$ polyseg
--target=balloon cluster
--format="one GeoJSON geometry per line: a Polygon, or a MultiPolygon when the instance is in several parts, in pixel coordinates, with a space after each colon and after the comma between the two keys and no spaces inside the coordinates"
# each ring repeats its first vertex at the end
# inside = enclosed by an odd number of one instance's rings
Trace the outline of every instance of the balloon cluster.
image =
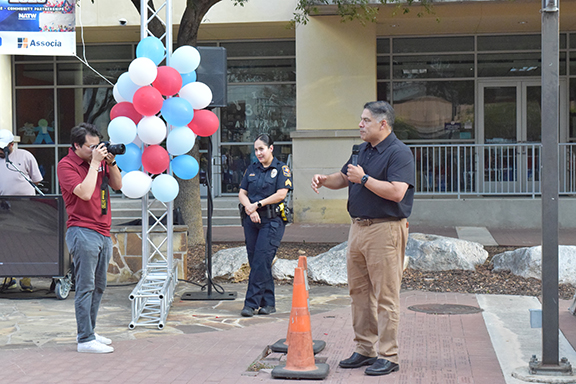
{"type": "Polygon", "coordinates": [[[159,66],[166,53],[163,43],[156,37],[149,36],[141,40],[137,46],[136,53],[137,58],[132,61],[127,72],[122,74],[113,88],[113,94],[117,103],[110,112],[111,121],[108,126],[110,142],[126,144],[126,153],[115,158],[123,173],[123,184],[122,191],[128,198],[140,198],[151,190],[155,198],[163,202],[169,202],[175,199],[179,191],[178,183],[172,175],[163,173],[169,169],[181,179],[191,179],[197,175],[199,168],[197,160],[187,154],[193,147],[197,136],[207,137],[215,133],[219,126],[219,120],[213,112],[205,109],[212,101],[212,92],[206,84],[196,81],[196,71],[201,59],[198,50],[190,46],[182,46],[172,53],[169,66],[159,66]],[[166,149],[160,145],[166,138],[166,149]],[[149,175],[157,175],[154,179],[149,175]]]}

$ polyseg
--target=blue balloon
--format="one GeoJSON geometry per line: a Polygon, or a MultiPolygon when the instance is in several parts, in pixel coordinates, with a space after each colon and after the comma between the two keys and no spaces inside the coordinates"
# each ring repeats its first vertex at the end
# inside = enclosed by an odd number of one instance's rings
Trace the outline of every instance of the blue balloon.
{"type": "Polygon", "coordinates": [[[159,65],[165,57],[165,49],[163,44],[161,40],[153,36],[148,36],[140,41],[137,46],[136,50],[136,54],[137,58],[144,57],[151,59],[156,65],[159,65]]]}
{"type": "Polygon", "coordinates": [[[186,100],[182,98],[178,97],[172,97],[165,100],[162,107],[161,112],[162,116],[168,124],[178,127],[185,126],[192,121],[194,114],[194,110],[190,103],[186,100]]]}
{"type": "Polygon", "coordinates": [[[181,74],[182,80],[182,86],[183,86],[190,83],[198,81],[197,80],[197,76],[196,71],[192,71],[192,72],[184,74],[181,74]]]}
{"type": "Polygon", "coordinates": [[[125,154],[121,155],[117,155],[115,158],[120,169],[125,172],[129,172],[141,169],[142,164],[141,160],[142,152],[140,148],[134,143],[126,144],[126,150],[125,154]]]}
{"type": "Polygon", "coordinates": [[[155,178],[152,182],[151,190],[153,194],[156,199],[162,202],[167,203],[174,200],[177,196],[179,192],[179,187],[178,183],[174,177],[170,175],[166,174],[161,174],[155,178]]]}
{"type": "Polygon", "coordinates": [[[168,135],[166,142],[166,148],[171,155],[176,156],[185,154],[189,152],[193,147],[196,139],[196,134],[187,126],[179,127],[173,128],[171,132],[168,135]]]}
{"type": "Polygon", "coordinates": [[[128,72],[124,72],[126,73],[121,74],[116,84],[118,91],[123,98],[127,101],[132,102],[134,94],[140,87],[140,86],[136,84],[131,80],[128,72]]]}
{"type": "Polygon", "coordinates": [[[127,144],[132,142],[135,138],[137,133],[137,129],[136,125],[132,119],[128,117],[123,116],[119,116],[110,121],[108,128],[108,133],[109,137],[112,142],[117,143],[127,144]]]}
{"type": "Polygon", "coordinates": [[[198,173],[199,169],[199,165],[196,159],[189,155],[182,155],[173,158],[171,162],[171,168],[173,173],[180,178],[184,180],[188,180],[194,178],[198,173]]]}

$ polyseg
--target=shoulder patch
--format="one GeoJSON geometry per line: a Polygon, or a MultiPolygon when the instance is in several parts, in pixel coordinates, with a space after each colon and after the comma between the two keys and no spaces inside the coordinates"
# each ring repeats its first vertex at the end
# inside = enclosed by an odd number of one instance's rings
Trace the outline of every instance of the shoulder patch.
{"type": "Polygon", "coordinates": [[[282,167],[283,175],[286,177],[291,177],[291,172],[288,166],[287,165],[283,165],[282,167]]]}

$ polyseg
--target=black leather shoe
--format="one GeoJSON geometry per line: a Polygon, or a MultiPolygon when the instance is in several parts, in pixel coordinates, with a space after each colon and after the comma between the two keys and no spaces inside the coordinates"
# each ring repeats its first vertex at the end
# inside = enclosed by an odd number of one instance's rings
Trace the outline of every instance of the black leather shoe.
{"type": "Polygon", "coordinates": [[[350,358],[340,361],[339,366],[343,368],[357,368],[362,366],[369,365],[373,364],[377,359],[377,357],[370,357],[362,355],[358,353],[354,352],[350,358]]]}
{"type": "Polygon", "coordinates": [[[261,308],[260,308],[258,312],[259,315],[268,315],[276,312],[276,310],[274,306],[265,306],[261,308]]]}
{"type": "Polygon", "coordinates": [[[393,372],[399,371],[399,364],[393,363],[386,359],[377,359],[372,365],[365,370],[366,375],[374,376],[385,375],[389,374],[393,372]]]}
{"type": "Polygon", "coordinates": [[[241,314],[241,316],[246,317],[251,317],[256,313],[256,309],[254,309],[246,306],[242,309],[241,314]]]}

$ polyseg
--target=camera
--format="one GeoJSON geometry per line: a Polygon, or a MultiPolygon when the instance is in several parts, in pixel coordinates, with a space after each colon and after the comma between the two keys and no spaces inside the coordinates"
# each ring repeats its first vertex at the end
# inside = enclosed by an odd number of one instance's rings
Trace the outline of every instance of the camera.
{"type": "Polygon", "coordinates": [[[120,18],[118,21],[120,25],[125,26],[127,23],[127,19],[123,18],[120,18]]]}
{"type": "Polygon", "coordinates": [[[108,141],[104,141],[100,143],[105,145],[108,152],[114,155],[121,155],[125,153],[126,152],[126,148],[124,144],[112,144],[108,141]]]}

